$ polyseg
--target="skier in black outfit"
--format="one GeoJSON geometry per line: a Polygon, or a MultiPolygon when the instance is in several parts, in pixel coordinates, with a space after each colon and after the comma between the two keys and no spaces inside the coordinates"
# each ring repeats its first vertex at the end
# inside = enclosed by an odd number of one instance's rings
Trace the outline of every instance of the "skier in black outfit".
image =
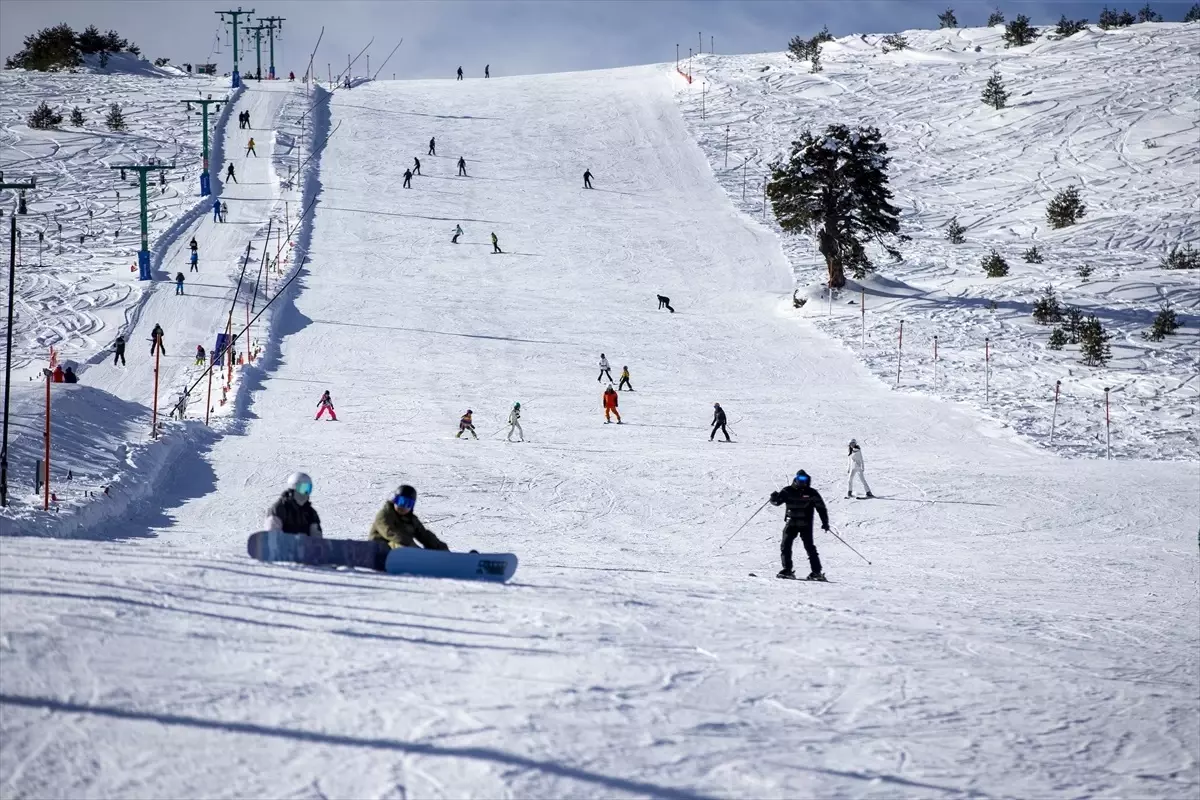
{"type": "Polygon", "coordinates": [[[414,164],[413,171],[415,175],[421,175],[419,158],[414,157],[414,164]]]}
{"type": "Polygon", "coordinates": [[[458,162],[458,176],[467,176],[465,158],[461,156],[458,162]]]}
{"type": "Polygon", "coordinates": [[[435,138],[431,138],[429,144],[429,149],[427,155],[432,156],[436,156],[436,147],[435,138]]]}
{"type": "Polygon", "coordinates": [[[714,440],[716,432],[719,430],[724,433],[725,441],[731,441],[729,434],[726,428],[726,415],[719,403],[714,403],[714,414],[712,424],[712,431],[710,435],[710,441],[714,440]]]}
{"type": "Polygon", "coordinates": [[[403,188],[411,188],[411,179],[413,175],[411,169],[404,171],[403,178],[403,188]]]}
{"type": "Polygon", "coordinates": [[[588,168],[583,175],[584,185],[585,188],[589,189],[593,188],[591,183],[592,174],[588,168]]]}
{"type": "Polygon", "coordinates": [[[461,66],[459,66],[457,70],[457,80],[461,80],[460,81],[464,79],[463,75],[463,71],[461,66]]]}
{"type": "Polygon", "coordinates": [[[225,179],[227,181],[231,181],[238,184],[235,173],[235,167],[231,162],[228,167],[225,179]]]}
{"type": "Polygon", "coordinates": [[[810,478],[805,471],[799,470],[790,485],[772,493],[768,501],[775,505],[786,505],[785,524],[781,546],[782,569],[776,576],[780,578],[794,578],[792,550],[796,537],[800,536],[809,560],[811,572],[806,580],[825,581],[818,553],[813,538],[813,512],[819,514],[824,532],[829,530],[828,514],[823,500],[818,492],[812,487],[810,478]]]}
{"type": "Polygon", "coordinates": [[[124,336],[118,335],[114,343],[114,358],[113,365],[115,366],[119,361],[123,366],[126,365],[125,355],[126,342],[124,336]]]}

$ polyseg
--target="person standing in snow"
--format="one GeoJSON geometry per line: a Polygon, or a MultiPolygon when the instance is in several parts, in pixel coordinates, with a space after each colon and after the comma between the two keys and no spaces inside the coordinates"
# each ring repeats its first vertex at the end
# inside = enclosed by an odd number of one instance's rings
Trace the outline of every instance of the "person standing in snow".
{"type": "Polygon", "coordinates": [[[176,295],[184,295],[184,286],[185,276],[183,272],[178,272],[176,276],[176,295]]]}
{"type": "Polygon", "coordinates": [[[402,188],[411,188],[411,179],[413,175],[411,169],[406,169],[403,175],[403,184],[402,188]]]}
{"type": "Polygon", "coordinates": [[[457,70],[457,80],[462,81],[464,78],[463,68],[460,65],[457,70]]]}
{"type": "Polygon", "coordinates": [[[601,353],[599,364],[600,371],[597,380],[599,382],[607,375],[609,381],[611,384],[612,379],[610,371],[610,365],[604,353],[601,353]]]}
{"type": "Polygon", "coordinates": [[[584,186],[587,190],[593,188],[591,183],[592,175],[590,168],[584,171],[586,172],[583,174],[584,186]]]}
{"type": "Polygon", "coordinates": [[[206,352],[202,345],[198,345],[196,351],[196,358],[195,365],[204,365],[206,357],[206,352]]]}
{"type": "Polygon", "coordinates": [[[428,550],[449,551],[449,547],[423,525],[415,514],[415,505],[418,491],[413,487],[407,484],[399,486],[374,518],[368,537],[369,541],[380,541],[386,543],[390,549],[420,546],[428,550]]]}
{"type": "Polygon", "coordinates": [[[853,492],[854,480],[857,475],[866,493],[866,498],[874,498],[865,478],[865,469],[862,451],[855,439],[849,441],[848,464],[848,488],[846,498],[854,497],[853,492]]]}
{"type": "Polygon", "coordinates": [[[507,436],[507,440],[511,442],[511,437],[515,431],[520,435],[520,441],[524,443],[523,430],[519,422],[521,414],[521,407],[519,402],[515,402],[508,418],[508,422],[510,429],[507,436]]]}
{"type": "Polygon", "coordinates": [[[421,170],[419,158],[414,157],[414,164],[413,171],[415,175],[421,175],[421,170]]]}
{"type": "Polygon", "coordinates": [[[156,323],[152,331],[152,343],[150,351],[150,355],[155,355],[156,350],[163,355],[166,355],[165,348],[163,340],[164,332],[160,325],[156,323]]]}
{"type": "Polygon", "coordinates": [[[467,177],[465,158],[460,156],[460,158],[457,163],[458,169],[458,176],[467,177]]]}
{"type": "Polygon", "coordinates": [[[490,78],[490,64],[486,65],[485,66],[485,79],[490,78]]]}
{"type": "Polygon", "coordinates": [[[198,244],[196,239],[193,236],[189,244],[189,248],[192,253],[198,253],[198,244]]]}
{"type": "Polygon", "coordinates": [[[126,341],[122,335],[118,335],[115,340],[114,345],[114,358],[113,365],[116,366],[119,360],[122,366],[126,366],[125,355],[126,341]]]}
{"type": "Polygon", "coordinates": [[[429,144],[429,149],[427,155],[432,156],[436,156],[436,145],[435,138],[431,137],[429,144]]]}
{"type": "Polygon", "coordinates": [[[294,82],[295,78],[295,76],[294,71],[289,71],[289,82],[294,82]]]}
{"type": "Polygon", "coordinates": [[[223,223],[227,222],[228,207],[226,202],[222,201],[221,204],[220,217],[220,221],[223,223]]]}
{"type": "Polygon", "coordinates": [[[190,271],[198,272],[198,255],[197,251],[193,250],[190,255],[190,271]]]}
{"type": "Polygon", "coordinates": [[[498,241],[497,235],[493,232],[491,234],[491,239],[494,249],[492,254],[503,254],[503,252],[499,246],[498,241]]]}
{"type": "Polygon", "coordinates": [[[718,430],[723,433],[727,442],[731,440],[726,425],[726,415],[719,403],[714,403],[714,414],[712,422],[712,430],[710,436],[710,441],[713,441],[718,430]]]}
{"type": "Polygon", "coordinates": [[[455,438],[460,438],[464,433],[469,431],[474,438],[478,439],[473,423],[472,414],[472,410],[468,409],[464,415],[460,419],[459,430],[455,438]]]}
{"type": "Polygon", "coordinates": [[[319,401],[317,414],[314,420],[319,420],[328,411],[332,421],[338,421],[329,390],[325,390],[319,401]]]}
{"type": "Polygon", "coordinates": [[[610,413],[616,416],[617,424],[622,424],[621,417],[618,410],[619,399],[617,394],[610,382],[603,395],[602,402],[605,415],[605,424],[610,424],[610,413]]]}
{"type": "Polygon", "coordinates": [[[234,164],[230,163],[227,168],[225,180],[228,181],[232,180],[234,183],[238,183],[235,173],[235,168],[234,164]]]}
{"type": "Polygon", "coordinates": [[[306,473],[296,472],[289,477],[286,489],[277,501],[269,510],[264,525],[266,531],[274,531],[317,538],[323,538],[319,515],[310,502],[313,485],[312,480],[306,473]]]}
{"type": "Polygon", "coordinates": [[[253,136],[249,140],[247,145],[246,156],[253,155],[257,157],[255,149],[255,142],[253,136]]]}
{"type": "Polygon", "coordinates": [[[825,581],[818,552],[813,539],[813,511],[820,515],[822,530],[829,531],[828,513],[820,495],[811,485],[811,479],[805,471],[799,470],[790,485],[772,493],[768,500],[774,506],[785,505],[786,509],[781,551],[782,568],[776,577],[783,578],[794,578],[792,550],[795,539],[799,536],[805,549],[811,570],[806,580],[825,581]]]}
{"type": "Polygon", "coordinates": [[[618,390],[627,387],[630,391],[634,391],[630,381],[630,374],[627,366],[623,366],[618,386],[618,390]]]}
{"type": "Polygon", "coordinates": [[[451,242],[457,244],[458,242],[458,238],[463,234],[463,230],[460,224],[456,224],[456,227],[453,234],[451,242]]]}
{"type": "Polygon", "coordinates": [[[219,199],[214,199],[213,206],[213,222],[220,222],[221,204],[219,199]]]}

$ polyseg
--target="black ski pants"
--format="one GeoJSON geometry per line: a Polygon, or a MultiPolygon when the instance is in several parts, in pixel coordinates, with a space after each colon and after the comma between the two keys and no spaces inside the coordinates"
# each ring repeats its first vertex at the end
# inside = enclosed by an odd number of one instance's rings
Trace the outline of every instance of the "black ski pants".
{"type": "Polygon", "coordinates": [[[464,165],[459,165],[458,170],[458,176],[467,176],[466,169],[464,165]]]}
{"type": "Polygon", "coordinates": [[[126,365],[124,348],[120,350],[115,351],[113,365],[117,365],[118,361],[122,366],[126,365]]]}
{"type": "Polygon", "coordinates": [[[600,381],[606,374],[609,382],[613,380],[610,372],[608,368],[601,368],[600,372],[596,381],[600,381]]]}
{"type": "Polygon", "coordinates": [[[783,570],[793,571],[793,563],[792,550],[795,539],[799,536],[802,542],[810,564],[810,570],[814,573],[820,573],[822,569],[820,559],[814,542],[812,525],[789,522],[785,525],[781,546],[781,557],[783,570]]]}
{"type": "Polygon", "coordinates": [[[631,391],[633,391],[629,378],[626,377],[622,377],[619,383],[618,390],[622,389],[626,387],[631,391]]]}
{"type": "Polygon", "coordinates": [[[720,431],[724,434],[726,441],[731,441],[728,431],[727,431],[725,422],[720,422],[718,423],[714,423],[710,437],[710,442],[714,439],[717,432],[720,431]]]}
{"type": "Polygon", "coordinates": [[[410,181],[411,183],[411,176],[406,176],[403,181],[403,188],[411,188],[410,181]]]}

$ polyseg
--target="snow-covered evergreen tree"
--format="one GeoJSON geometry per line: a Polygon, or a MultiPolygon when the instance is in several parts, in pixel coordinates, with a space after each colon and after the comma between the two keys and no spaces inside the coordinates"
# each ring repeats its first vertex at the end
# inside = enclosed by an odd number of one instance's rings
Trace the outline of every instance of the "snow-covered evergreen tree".
{"type": "Polygon", "coordinates": [[[1005,23],[1005,18],[1003,13],[998,8],[989,15],[986,24],[987,27],[993,27],[997,25],[1001,25],[1005,23]]]}
{"type": "Polygon", "coordinates": [[[1046,286],[1041,295],[1034,303],[1032,315],[1039,324],[1048,324],[1061,321],[1062,317],[1062,311],[1052,286],[1046,286]]]}
{"type": "Polygon", "coordinates": [[[947,226],[946,238],[953,244],[962,244],[965,240],[965,235],[966,229],[958,222],[957,215],[950,220],[947,226]]]}
{"type": "Polygon", "coordinates": [[[1043,256],[1038,247],[1035,245],[1023,252],[1023,259],[1026,263],[1043,264],[1043,256]]]}
{"type": "Polygon", "coordinates": [[[1196,22],[1200,22],[1200,3],[1197,3],[1192,5],[1192,6],[1184,17],[1183,22],[1187,23],[1196,22]]]}
{"type": "Polygon", "coordinates": [[[1072,185],[1060,191],[1047,206],[1047,220],[1053,228],[1060,229],[1074,224],[1086,214],[1086,206],[1080,198],[1078,186],[1072,185]]]}
{"type": "Polygon", "coordinates": [[[998,110],[1005,108],[1008,98],[1008,94],[998,72],[993,72],[986,85],[982,95],[982,99],[984,103],[998,110]]]}
{"type": "Polygon", "coordinates": [[[109,129],[115,131],[125,131],[127,128],[123,113],[118,103],[113,102],[110,106],[108,114],[106,115],[105,122],[109,129]]]}
{"type": "Polygon", "coordinates": [[[1003,257],[993,248],[988,255],[981,261],[981,266],[989,278],[1000,277],[1004,277],[1008,275],[1009,269],[1007,263],[1003,257]]]}
{"type": "Polygon", "coordinates": [[[1065,38],[1074,35],[1087,27],[1087,19],[1069,20],[1064,14],[1060,18],[1055,30],[1055,34],[1060,37],[1065,38]]]}
{"type": "Polygon", "coordinates": [[[956,17],[952,8],[947,8],[946,11],[938,15],[939,23],[939,27],[943,29],[948,28],[958,28],[958,23],[956,17]]]}
{"type": "Polygon", "coordinates": [[[1084,322],[1080,331],[1080,353],[1086,365],[1091,366],[1105,366],[1111,358],[1111,351],[1109,343],[1111,335],[1106,332],[1098,318],[1093,313],[1084,322]]]}
{"type": "Polygon", "coordinates": [[[1004,36],[1005,48],[1023,46],[1031,43],[1038,38],[1040,34],[1030,23],[1030,18],[1021,13],[1016,19],[1006,25],[1004,36]]]}
{"type": "Polygon", "coordinates": [[[1152,9],[1148,2],[1137,13],[1137,23],[1159,22],[1163,22],[1163,17],[1152,9]]]}
{"type": "Polygon", "coordinates": [[[884,53],[906,49],[909,45],[909,41],[902,35],[898,33],[893,33],[884,37],[882,41],[882,49],[884,53]]]}
{"type": "Polygon", "coordinates": [[[58,127],[62,121],[62,115],[54,110],[43,100],[30,114],[27,120],[27,124],[30,128],[39,129],[49,129],[58,127]]]}

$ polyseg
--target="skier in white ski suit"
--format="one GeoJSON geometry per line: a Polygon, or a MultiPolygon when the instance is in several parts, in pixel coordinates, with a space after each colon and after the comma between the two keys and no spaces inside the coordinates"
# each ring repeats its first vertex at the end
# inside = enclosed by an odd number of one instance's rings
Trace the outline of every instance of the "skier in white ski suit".
{"type": "Polygon", "coordinates": [[[520,441],[524,443],[523,430],[519,422],[521,411],[520,402],[515,402],[508,418],[508,422],[510,429],[507,436],[507,440],[511,442],[511,436],[516,431],[520,436],[520,441]]]}
{"type": "Polygon", "coordinates": [[[847,498],[853,497],[854,478],[857,476],[862,483],[868,499],[874,497],[865,478],[863,457],[861,449],[856,440],[849,441],[848,464],[848,472],[849,478],[847,494],[847,498]]]}
{"type": "Polygon", "coordinates": [[[610,383],[613,380],[610,371],[610,365],[604,353],[601,353],[599,363],[600,372],[597,379],[599,382],[606,374],[610,383]]]}

